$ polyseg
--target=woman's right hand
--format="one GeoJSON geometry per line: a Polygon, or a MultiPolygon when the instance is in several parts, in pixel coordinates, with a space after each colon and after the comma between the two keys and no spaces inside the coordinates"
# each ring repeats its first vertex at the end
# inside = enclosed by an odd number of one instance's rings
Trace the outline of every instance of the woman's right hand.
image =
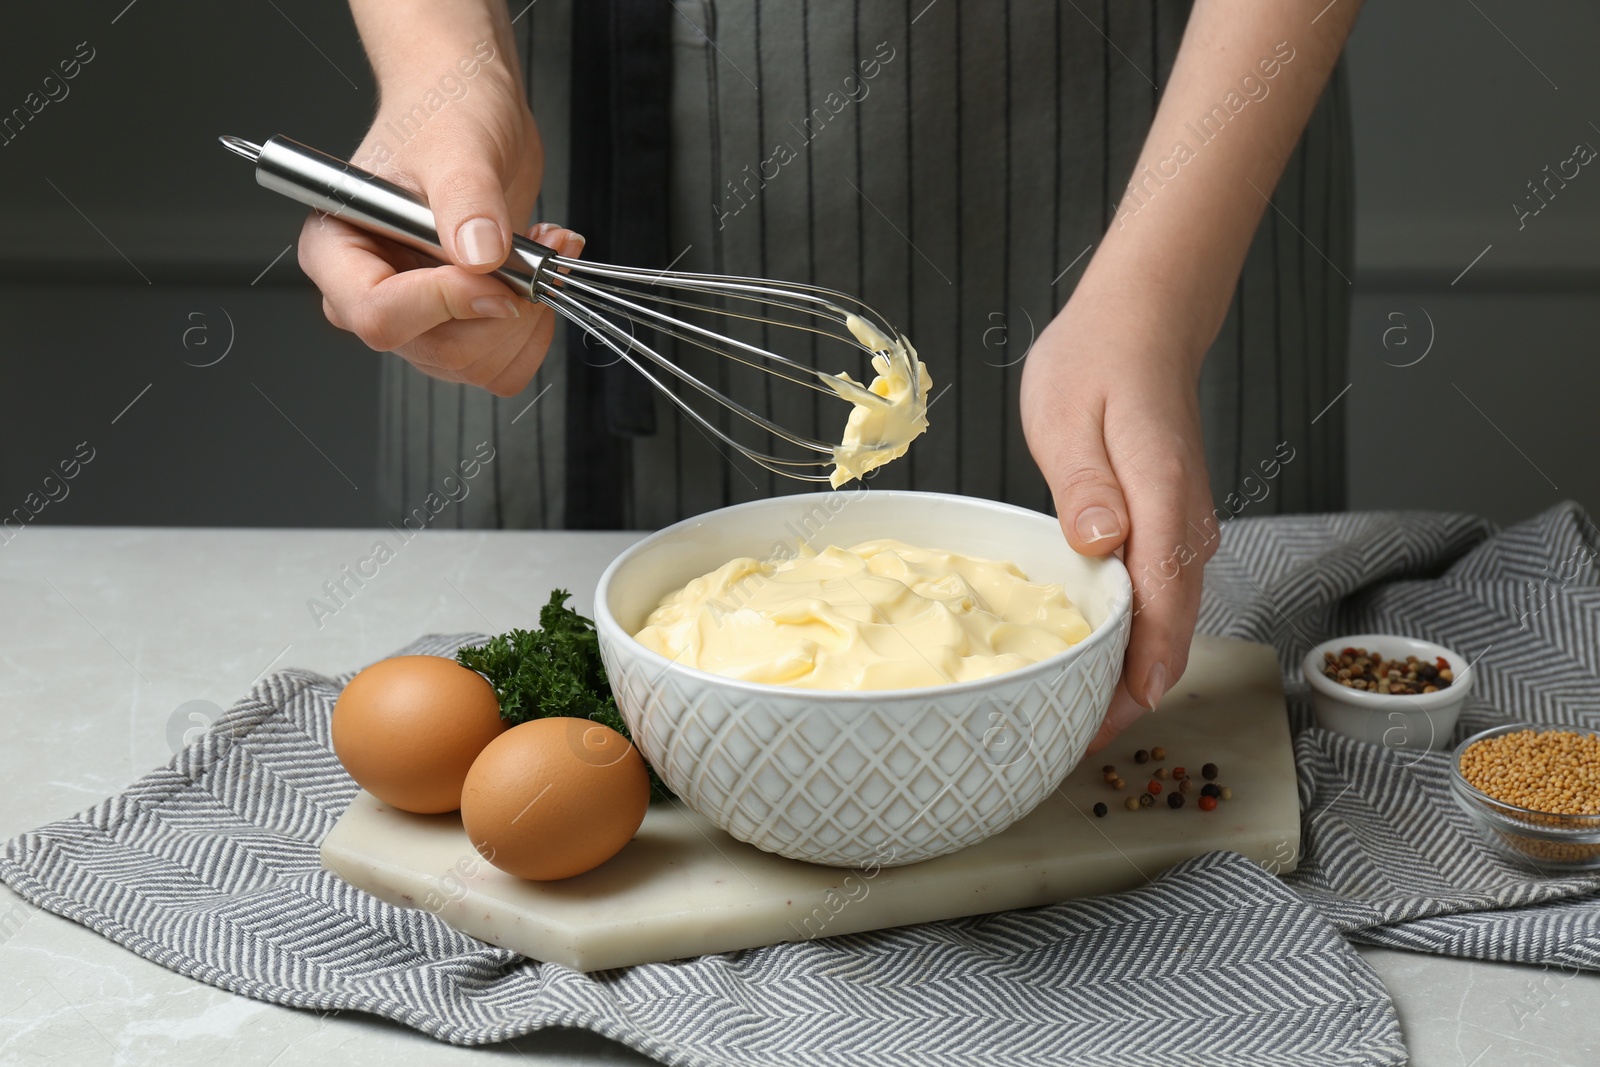
{"type": "MultiPolygon", "coordinates": [[[[357,165],[420,194],[433,209],[449,265],[441,265],[404,247],[317,211],[308,216],[299,241],[299,264],[323,293],[323,312],[334,326],[351,331],[374,350],[395,352],[436,378],[480,386],[499,396],[512,396],[528,384],[541,365],[553,335],[555,315],[546,305],[515,297],[503,283],[488,274],[507,259],[514,220],[529,219],[542,178],[543,154],[538,131],[522,93],[515,55],[501,50],[466,79],[458,69],[419,70],[402,83],[384,83],[377,117],[353,159],[357,165]],[[442,99],[446,102],[430,113],[424,101],[442,99]],[[447,98],[440,85],[465,87],[447,98]]],[[[540,223],[525,234],[569,257],[580,254],[585,239],[554,224],[540,223]]]]}

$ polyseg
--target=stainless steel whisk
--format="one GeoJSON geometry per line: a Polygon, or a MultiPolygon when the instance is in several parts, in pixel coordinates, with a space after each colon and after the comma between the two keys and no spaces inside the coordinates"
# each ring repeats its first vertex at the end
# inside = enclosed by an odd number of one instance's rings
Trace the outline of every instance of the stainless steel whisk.
{"type": "MultiPolygon", "coordinates": [[[[776,474],[807,481],[828,481],[836,445],[792,432],[715,389],[637,338],[635,324],[829,396],[872,405],[888,402],[864,387],[684,319],[662,308],[681,309],[814,333],[869,354],[879,351],[859,341],[846,324],[853,314],[893,344],[900,337],[884,317],[852,296],[816,286],[698,273],[644,270],[569,258],[517,234],[506,263],[492,273],[525,299],[543,302],[585,330],[641,374],[708,434],[776,474]],[[805,459],[787,458],[750,447],[721,429],[656,374],[666,372],[729,411],[812,456],[805,459]],[[715,298],[722,307],[682,298],[685,293],[715,298]],[[795,313],[792,320],[774,317],[771,308],[795,313]]],[[[231,135],[219,138],[224,147],[254,163],[257,183],[315,209],[443,260],[433,213],[418,195],[339,159],[279,135],[259,145],[231,135]]]]}

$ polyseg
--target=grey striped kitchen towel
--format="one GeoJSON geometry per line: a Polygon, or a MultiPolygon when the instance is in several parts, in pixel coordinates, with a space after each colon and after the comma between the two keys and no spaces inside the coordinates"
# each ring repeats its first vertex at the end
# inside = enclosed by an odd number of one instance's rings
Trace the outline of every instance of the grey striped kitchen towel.
{"type": "MultiPolygon", "coordinates": [[[[585,1027],[668,1063],[704,1065],[913,1064],[1167,1064],[1180,1055],[1215,1064],[1393,1064],[1405,1062],[1394,1007],[1373,972],[1320,914],[1270,874],[1236,854],[1215,853],[1183,863],[1137,891],[1048,907],[588,974],[536,962],[454,932],[427,911],[395,909],[319,869],[318,846],[356,791],[329,749],[329,714],[345,680],[292,670],[270,675],[169,765],[87,811],[9,841],[0,864],[0,877],[29,899],[178,972],[245,995],[304,1008],[371,1012],[458,1044],[494,1043],[553,1026],[585,1027]]],[[[470,635],[427,637],[403,651],[449,654],[470,635]]]]}
{"type": "Polygon", "coordinates": [[[1236,521],[1208,570],[1202,628],[1274,644],[1279,649],[1294,723],[1302,810],[1302,857],[1288,883],[1354,940],[1469,957],[1600,969],[1600,875],[1542,874],[1511,865],[1492,852],[1449,795],[1449,754],[1396,752],[1316,729],[1299,661],[1312,644],[1344,633],[1393,632],[1423,637],[1476,659],[1476,681],[1451,742],[1494,725],[1518,720],[1600,731],[1600,532],[1580,507],[1568,502],[1500,533],[1479,519],[1438,514],[1351,514],[1236,521]]]}

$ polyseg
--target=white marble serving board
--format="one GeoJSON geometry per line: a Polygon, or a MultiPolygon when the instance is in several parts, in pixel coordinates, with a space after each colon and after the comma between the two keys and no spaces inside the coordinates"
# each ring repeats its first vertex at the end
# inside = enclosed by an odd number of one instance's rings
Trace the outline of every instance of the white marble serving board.
{"type": "Polygon", "coordinates": [[[1006,832],[955,854],[903,867],[843,870],[781,858],[735,840],[678,802],[654,804],[634,840],[607,864],[582,876],[548,884],[523,881],[488,866],[471,847],[457,814],[422,816],[396,811],[362,791],[320,847],[324,867],[393,905],[430,909],[459,931],[528,956],[588,971],[1031,906],[1139,886],[1176,862],[1214,849],[1233,849],[1279,873],[1292,870],[1299,843],[1298,795],[1278,664],[1270,647],[1203,635],[1196,638],[1187,673],[1154,714],[1146,716],[1103,752],[1086,758],[1045,802],[1006,832]],[[1184,765],[1197,780],[1201,765],[1214,761],[1234,796],[1209,813],[1199,810],[1195,791],[1181,810],[1168,809],[1165,792],[1150,809],[1125,811],[1123,798],[1143,788],[1156,764],[1136,765],[1134,750],[1164,745],[1168,766],[1184,765]],[[1128,785],[1122,794],[1103,784],[1101,766],[1116,763],[1128,785]],[[1111,808],[1103,819],[1090,813],[1097,800],[1111,808]]]}

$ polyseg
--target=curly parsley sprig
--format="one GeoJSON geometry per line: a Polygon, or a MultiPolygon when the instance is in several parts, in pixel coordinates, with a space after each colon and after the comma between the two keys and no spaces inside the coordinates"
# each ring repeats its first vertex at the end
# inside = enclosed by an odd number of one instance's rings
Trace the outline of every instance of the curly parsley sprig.
{"type": "MultiPolygon", "coordinates": [[[[460,648],[456,657],[459,664],[483,674],[495,689],[503,718],[514,725],[544,717],[573,717],[587,719],[614,729],[632,742],[631,734],[616,705],[599,650],[598,636],[591,620],[565,605],[571,593],[557,588],[539,614],[540,630],[513,629],[481,645],[460,648]]],[[[652,800],[669,799],[674,796],[648,763],[652,800]]]]}

